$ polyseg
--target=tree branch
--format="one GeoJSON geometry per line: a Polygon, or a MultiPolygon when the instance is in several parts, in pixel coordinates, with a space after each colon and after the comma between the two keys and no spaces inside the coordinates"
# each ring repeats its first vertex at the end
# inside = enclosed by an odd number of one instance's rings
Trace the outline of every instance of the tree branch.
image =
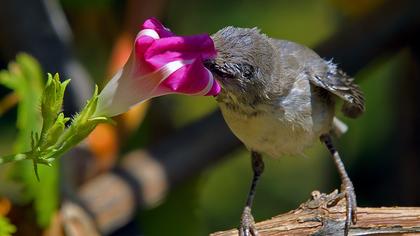
{"type": "MultiPolygon", "coordinates": [[[[270,236],[291,235],[343,235],[346,208],[345,207],[345,199],[336,191],[329,194],[321,194],[317,191],[313,191],[311,199],[301,205],[296,209],[281,215],[276,216],[271,219],[257,223],[256,226],[261,236],[270,235],[270,236]]],[[[357,208],[357,224],[352,226],[348,235],[391,235],[415,235],[411,233],[420,233],[420,207],[382,207],[378,208],[362,207],[357,208]]],[[[226,231],[211,234],[211,236],[238,236],[238,230],[234,229],[226,231]]]]}

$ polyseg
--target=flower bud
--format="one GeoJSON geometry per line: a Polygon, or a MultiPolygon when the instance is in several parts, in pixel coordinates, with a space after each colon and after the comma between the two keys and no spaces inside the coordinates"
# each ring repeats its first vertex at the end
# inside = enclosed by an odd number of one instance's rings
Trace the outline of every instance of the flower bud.
{"type": "Polygon", "coordinates": [[[42,96],[41,107],[41,111],[43,119],[43,129],[48,130],[54,123],[58,115],[62,108],[63,97],[66,87],[71,80],[67,80],[61,83],[58,74],[56,74],[53,76],[50,74],[48,74],[48,79],[42,96]]]}

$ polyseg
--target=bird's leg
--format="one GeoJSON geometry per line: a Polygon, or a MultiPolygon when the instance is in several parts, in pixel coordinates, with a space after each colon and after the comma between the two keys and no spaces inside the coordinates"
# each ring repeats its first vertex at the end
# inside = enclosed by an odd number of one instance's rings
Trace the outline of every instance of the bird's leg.
{"type": "Polygon", "coordinates": [[[333,158],[336,167],[339,173],[342,183],[341,188],[341,192],[345,194],[346,202],[346,212],[345,231],[345,235],[348,235],[349,229],[351,223],[355,224],[357,220],[356,216],[356,212],[357,206],[356,197],[353,185],[346,171],[343,163],[340,157],[338,152],[335,148],[331,140],[331,136],[326,134],[321,136],[320,138],[327,148],[331,154],[333,158]]]}
{"type": "Polygon", "coordinates": [[[250,190],[247,198],[246,205],[243,212],[241,219],[241,223],[239,229],[239,236],[257,236],[258,233],[254,225],[255,223],[251,211],[256,189],[256,186],[259,179],[264,170],[264,163],[261,154],[257,152],[252,151],[251,155],[251,159],[253,172],[253,177],[250,190]]]}

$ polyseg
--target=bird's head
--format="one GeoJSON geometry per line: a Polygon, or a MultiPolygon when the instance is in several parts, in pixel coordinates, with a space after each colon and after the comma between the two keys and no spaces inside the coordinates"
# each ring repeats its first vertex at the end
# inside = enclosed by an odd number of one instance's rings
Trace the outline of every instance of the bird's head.
{"type": "Polygon", "coordinates": [[[205,65],[212,73],[222,87],[222,91],[234,93],[249,93],[258,91],[264,84],[265,78],[270,75],[272,68],[272,59],[273,51],[268,37],[260,32],[257,28],[238,28],[231,26],[224,28],[212,35],[216,49],[218,53],[216,58],[211,60],[205,61],[205,65]]]}

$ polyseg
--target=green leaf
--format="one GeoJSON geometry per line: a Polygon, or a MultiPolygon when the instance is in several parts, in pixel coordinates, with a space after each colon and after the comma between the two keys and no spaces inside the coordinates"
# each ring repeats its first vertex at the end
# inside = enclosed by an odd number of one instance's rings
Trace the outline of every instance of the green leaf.
{"type": "Polygon", "coordinates": [[[53,215],[57,208],[58,208],[59,202],[58,196],[59,192],[59,165],[55,165],[50,167],[43,165],[38,165],[41,182],[35,180],[32,175],[33,184],[38,186],[38,191],[36,191],[35,196],[36,201],[34,203],[35,210],[37,214],[37,224],[44,228],[48,226],[53,215]]]}
{"type": "Polygon", "coordinates": [[[70,127],[62,134],[56,144],[55,149],[59,150],[56,155],[60,155],[64,152],[68,150],[76,145],[90,134],[97,125],[97,124],[102,123],[109,122],[110,118],[104,117],[95,117],[93,116],[96,110],[97,103],[98,99],[98,88],[97,85],[91,99],[87,103],[81,112],[72,119],[70,127]]]}
{"type": "MultiPolygon", "coordinates": [[[[19,98],[17,120],[18,134],[14,149],[16,153],[24,153],[32,148],[31,141],[31,134],[34,134],[41,129],[41,115],[40,108],[43,89],[43,73],[38,62],[32,57],[26,54],[19,54],[16,58],[16,62],[11,62],[6,70],[0,72],[0,83],[14,90],[17,94],[19,98]]],[[[57,172],[58,165],[51,168],[46,168],[40,167],[39,171],[42,178],[42,182],[38,182],[34,177],[33,170],[33,166],[31,162],[15,162],[13,168],[11,177],[23,183],[23,190],[19,197],[21,202],[27,202],[34,201],[35,210],[38,223],[42,226],[47,226],[54,210],[57,206],[58,196],[58,190],[57,186],[58,176],[57,172]]],[[[61,95],[62,87],[55,93],[61,95]]],[[[14,158],[20,158],[21,156],[15,154],[14,158]]]]}
{"type": "Polygon", "coordinates": [[[16,227],[9,222],[8,218],[6,218],[0,215],[0,236],[12,236],[12,234],[16,232],[16,227]]]}
{"type": "Polygon", "coordinates": [[[61,82],[58,74],[52,75],[48,73],[48,79],[44,89],[39,86],[42,82],[33,80],[42,76],[33,74],[41,73],[33,59],[26,55],[19,55],[16,63],[10,63],[8,72],[4,71],[0,73],[0,82],[16,91],[20,98],[18,106],[18,121],[19,137],[16,149],[17,154],[0,158],[0,164],[21,160],[32,160],[32,167],[38,182],[33,177],[29,162],[16,162],[16,169],[20,171],[15,173],[16,178],[22,180],[25,184],[26,190],[24,194],[27,200],[34,200],[38,223],[43,227],[47,226],[52,215],[57,206],[57,188],[58,170],[56,165],[52,168],[46,168],[45,164],[51,166],[54,161],[89,135],[98,123],[113,122],[109,117],[95,117],[95,113],[98,100],[98,86],[82,111],[71,120],[71,125],[66,129],[66,124],[70,119],[65,117],[61,112],[65,90],[70,80],[61,82]],[[33,118],[42,116],[42,126],[40,120],[33,118]],[[41,175],[43,180],[39,182],[41,175]]]}
{"type": "Polygon", "coordinates": [[[0,83],[15,91],[19,97],[17,125],[19,132],[15,146],[15,152],[23,152],[30,149],[30,140],[28,139],[33,131],[39,129],[41,122],[41,118],[39,112],[39,103],[42,92],[42,74],[39,63],[32,57],[26,54],[18,54],[15,62],[9,62],[8,71],[0,71],[0,83]]]}
{"type": "Polygon", "coordinates": [[[63,132],[65,128],[66,123],[70,120],[70,118],[66,118],[63,113],[60,113],[56,118],[56,119],[53,125],[45,132],[45,136],[42,141],[42,142],[39,146],[41,150],[47,149],[55,144],[60,136],[63,132]]]}

